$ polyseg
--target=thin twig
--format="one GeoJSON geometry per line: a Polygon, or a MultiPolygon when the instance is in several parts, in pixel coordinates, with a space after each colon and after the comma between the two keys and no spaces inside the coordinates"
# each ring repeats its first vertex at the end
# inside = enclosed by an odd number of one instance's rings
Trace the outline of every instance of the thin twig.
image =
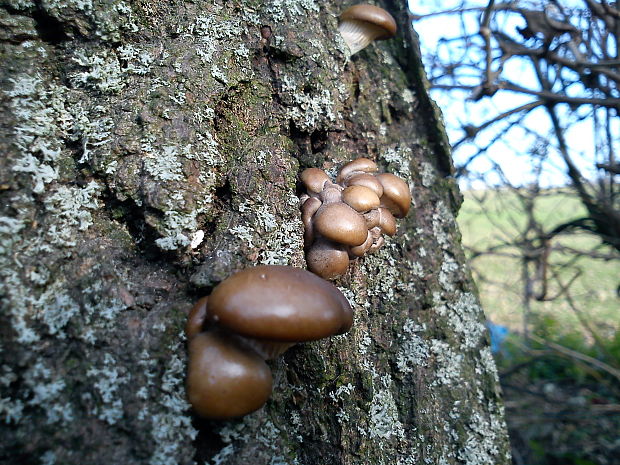
{"type": "Polygon", "coordinates": [[[585,354],[573,350],[553,342],[546,340],[535,335],[531,334],[530,337],[532,340],[572,359],[579,360],[595,367],[609,374],[620,381],[620,370],[616,369],[609,365],[585,354]]]}

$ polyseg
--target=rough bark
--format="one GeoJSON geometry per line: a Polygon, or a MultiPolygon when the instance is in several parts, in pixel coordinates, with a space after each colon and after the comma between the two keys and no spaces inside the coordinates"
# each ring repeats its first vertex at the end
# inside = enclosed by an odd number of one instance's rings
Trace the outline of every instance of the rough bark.
{"type": "Polygon", "coordinates": [[[404,1],[383,3],[399,21],[399,37],[372,46],[349,59],[337,30],[337,15],[343,6],[335,0],[201,1],[5,0],[0,3],[1,119],[0,152],[0,252],[2,284],[0,402],[0,461],[9,464],[260,464],[506,464],[509,456],[497,378],[475,289],[466,267],[454,218],[460,202],[441,120],[426,91],[414,33],[409,28],[404,1]],[[381,251],[360,260],[337,283],[356,309],[354,329],[346,335],[295,347],[271,364],[276,382],[272,398],[263,409],[238,421],[210,422],[193,417],[184,397],[185,345],[182,328],[190,304],[233,271],[259,263],[304,266],[297,175],[305,166],[333,170],[359,155],[374,158],[385,169],[407,178],[413,189],[415,207],[381,251]]]}

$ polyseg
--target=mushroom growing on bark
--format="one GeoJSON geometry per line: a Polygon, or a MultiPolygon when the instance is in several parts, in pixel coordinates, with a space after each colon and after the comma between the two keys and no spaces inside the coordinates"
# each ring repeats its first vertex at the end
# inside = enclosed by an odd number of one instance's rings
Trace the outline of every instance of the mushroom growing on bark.
{"type": "Polygon", "coordinates": [[[353,55],[366,47],[375,40],[389,39],[395,35],[397,30],[397,26],[393,17],[385,10],[379,7],[368,4],[357,4],[343,11],[340,16],[339,31],[350,50],[352,56],[353,55]]]}
{"type": "Polygon", "coordinates": [[[299,176],[307,191],[300,196],[303,223],[305,228],[304,237],[307,264],[310,271],[326,279],[335,279],[346,272],[350,259],[355,259],[380,248],[384,243],[384,233],[392,237],[396,232],[396,218],[402,218],[407,215],[411,202],[411,194],[408,184],[399,177],[389,173],[378,173],[378,167],[374,161],[366,158],[359,158],[342,166],[337,175],[335,184],[331,181],[325,172],[316,168],[307,168],[299,176]]]}
{"type": "Polygon", "coordinates": [[[207,418],[226,418],[242,416],[259,408],[265,403],[271,392],[271,373],[265,361],[279,355],[296,343],[315,340],[347,332],[353,323],[352,310],[347,300],[334,285],[303,269],[284,266],[257,266],[236,273],[217,285],[209,297],[200,299],[190,313],[186,327],[186,333],[189,340],[189,356],[187,390],[189,399],[196,412],[207,418]]]}
{"type": "Polygon", "coordinates": [[[187,392],[190,403],[198,414],[208,418],[221,419],[241,416],[258,409],[267,401],[272,389],[272,377],[270,369],[263,359],[254,351],[237,343],[227,334],[217,331],[210,331],[197,334],[189,343],[189,358],[187,384],[187,392]]]}

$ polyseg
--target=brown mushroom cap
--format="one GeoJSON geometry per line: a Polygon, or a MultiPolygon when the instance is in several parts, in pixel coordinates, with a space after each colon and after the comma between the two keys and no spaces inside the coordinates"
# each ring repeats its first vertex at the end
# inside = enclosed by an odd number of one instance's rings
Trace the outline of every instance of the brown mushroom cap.
{"type": "Polygon", "coordinates": [[[358,185],[366,187],[373,190],[380,198],[383,194],[383,187],[373,174],[368,174],[364,173],[362,174],[356,174],[347,179],[345,184],[348,186],[353,186],[358,185]]]}
{"type": "Polygon", "coordinates": [[[392,236],[396,233],[397,227],[396,220],[390,211],[386,208],[382,207],[378,209],[379,215],[379,223],[378,225],[383,233],[392,236]]]}
{"type": "Polygon", "coordinates": [[[308,191],[316,194],[321,192],[326,182],[330,181],[329,176],[322,170],[318,168],[307,168],[300,174],[300,178],[303,183],[308,191]]]}
{"type": "Polygon", "coordinates": [[[318,339],[341,332],[351,319],[351,310],[349,304],[337,288],[330,283],[303,269],[285,266],[257,266],[236,273],[215,287],[209,299],[209,310],[207,318],[230,330],[246,337],[278,341],[299,342],[318,339]]]}
{"type": "Polygon", "coordinates": [[[195,411],[203,417],[219,419],[238,417],[254,411],[261,407],[270,396],[272,388],[272,377],[270,369],[262,358],[253,351],[237,345],[224,334],[218,332],[210,331],[198,334],[189,342],[189,357],[187,383],[187,392],[189,400],[195,411]]]}
{"type": "Polygon", "coordinates": [[[323,240],[317,240],[308,250],[306,254],[306,260],[309,270],[324,279],[331,280],[341,276],[346,273],[349,263],[349,257],[345,246],[327,241],[323,240]]]}
{"type": "Polygon", "coordinates": [[[377,208],[380,204],[379,198],[373,190],[364,186],[361,186],[350,186],[344,189],[342,196],[343,201],[354,209],[359,212],[365,212],[377,208]]]}
{"type": "Polygon", "coordinates": [[[363,216],[347,205],[341,202],[324,205],[316,212],[313,221],[315,231],[327,239],[335,242],[347,245],[356,246],[361,244],[366,240],[367,232],[366,223],[363,216]]]}
{"type": "Polygon", "coordinates": [[[376,175],[376,177],[381,183],[384,189],[384,193],[381,199],[381,205],[389,209],[389,210],[396,218],[403,218],[408,213],[411,202],[411,195],[408,184],[397,176],[390,173],[384,173],[376,175]]]}
{"type": "Polygon", "coordinates": [[[387,39],[394,36],[397,31],[397,26],[395,21],[391,14],[382,8],[368,4],[358,4],[350,7],[341,13],[340,20],[342,22],[349,20],[363,22],[376,27],[377,31],[372,40],[379,39],[387,39]]]}
{"type": "Polygon", "coordinates": [[[192,308],[189,313],[185,328],[185,333],[188,340],[190,340],[198,334],[203,331],[203,328],[206,317],[207,309],[208,297],[201,297],[192,308]]]}
{"type": "Polygon", "coordinates": [[[354,173],[369,173],[376,172],[378,168],[375,162],[369,159],[365,158],[358,158],[344,165],[340,170],[336,179],[337,183],[341,183],[344,181],[354,173]]]}

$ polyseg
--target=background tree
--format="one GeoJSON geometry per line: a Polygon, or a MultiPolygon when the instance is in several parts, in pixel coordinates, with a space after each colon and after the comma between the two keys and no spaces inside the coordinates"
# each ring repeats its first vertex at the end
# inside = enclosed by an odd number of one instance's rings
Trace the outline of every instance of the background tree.
{"type": "Polygon", "coordinates": [[[460,202],[442,124],[426,93],[422,67],[403,2],[382,2],[399,21],[399,37],[348,58],[336,25],[342,2],[305,0],[233,1],[53,1],[7,0],[0,2],[1,109],[0,230],[2,290],[0,387],[1,461],[8,464],[237,464],[366,464],[463,463],[507,464],[509,456],[496,373],[472,280],[465,266],[454,217],[460,202]],[[193,416],[184,398],[186,351],[182,327],[192,302],[234,271],[257,264],[304,265],[297,176],[305,166],[336,170],[342,163],[364,155],[410,181],[416,207],[400,225],[400,232],[375,255],[361,260],[337,283],[355,307],[355,326],[348,335],[295,347],[273,363],[274,395],[263,409],[238,421],[206,422],[193,416]]]}
{"type": "Polygon", "coordinates": [[[604,446],[600,434],[618,424],[617,405],[602,414],[588,399],[577,410],[569,404],[586,389],[615,405],[618,398],[617,383],[620,365],[618,346],[617,293],[620,251],[620,201],[617,184],[620,125],[620,61],[618,53],[620,15],[616,1],[465,0],[449,2],[412,2],[412,19],[420,30],[431,89],[444,109],[457,161],[457,175],[462,184],[471,187],[466,228],[474,232],[468,245],[470,264],[488,302],[503,303],[523,319],[520,330],[527,360],[514,360],[502,381],[510,401],[509,421],[518,451],[514,454],[516,463],[542,463],[541,456],[562,450],[597,463],[612,463],[617,453],[615,446],[604,446]],[[549,355],[571,361],[573,369],[555,370],[547,366],[548,376],[538,383],[524,375],[517,383],[514,374],[534,373],[533,364],[550,359],[549,355]],[[557,327],[558,314],[570,314],[581,328],[557,327]],[[553,382],[569,384],[561,394],[544,392],[542,388],[553,382]],[[520,459],[519,454],[544,435],[543,447],[520,459]],[[548,408],[546,418],[530,417],[528,412],[548,408]],[[600,425],[580,423],[580,418],[601,418],[600,425]],[[581,432],[583,440],[563,434],[571,428],[581,432]],[[540,396],[536,403],[523,400],[534,393],[540,396]],[[594,448],[586,438],[596,438],[594,448]],[[580,386],[581,376],[589,379],[580,386]],[[536,427],[539,431],[526,437],[536,427]]]}
{"type": "MultiPolygon", "coordinates": [[[[505,2],[455,1],[456,6],[448,10],[438,8],[426,15],[412,15],[414,19],[457,16],[462,27],[460,31],[440,40],[438,52],[425,55],[432,88],[448,92],[468,93],[469,118],[453,123],[455,128],[460,126],[460,136],[453,147],[466,153],[458,169],[459,176],[467,176],[471,166],[476,160],[497,148],[497,144],[517,135],[527,138],[531,148],[529,152],[542,161],[533,164],[531,182],[537,182],[536,173],[547,172],[558,154],[571,187],[585,208],[587,216],[557,225],[552,231],[544,231],[539,239],[542,246],[556,235],[570,229],[583,229],[598,235],[602,241],[620,251],[620,213],[616,179],[619,170],[616,154],[618,147],[620,96],[620,60],[618,54],[620,14],[615,4],[606,1],[542,2],[521,0],[505,2]],[[497,95],[498,110],[488,118],[489,108],[474,104],[486,98],[492,98],[497,95]],[[583,143],[572,149],[567,139],[576,137],[585,138],[591,145],[587,153],[579,153],[583,143]],[[590,131],[584,127],[583,120],[591,124],[590,131]]],[[[507,178],[501,174],[509,167],[496,158],[489,170],[494,172],[493,182],[500,183],[507,178]]]]}
{"type": "MultiPolygon", "coordinates": [[[[517,245],[522,253],[525,279],[524,292],[525,316],[529,300],[550,300],[549,279],[557,275],[550,265],[549,257],[556,236],[578,230],[595,234],[602,241],[595,250],[572,250],[577,255],[588,255],[607,260],[617,259],[620,241],[620,204],[616,179],[620,105],[618,43],[620,16],[614,3],[588,1],[563,3],[527,1],[491,2],[472,1],[454,2],[454,9],[435,9],[424,15],[412,14],[414,20],[457,17],[461,30],[440,39],[437,50],[426,55],[432,89],[437,89],[440,100],[446,101],[447,95],[467,96],[463,103],[467,110],[463,113],[451,112],[450,124],[458,138],[453,145],[459,159],[463,160],[457,169],[457,175],[472,186],[481,186],[477,181],[500,188],[506,187],[521,199],[526,224],[515,241],[513,232],[503,246],[484,251],[476,250],[473,257],[517,245]],[[534,205],[545,189],[563,180],[557,176],[558,162],[573,193],[584,207],[585,216],[565,218],[551,227],[543,227],[534,214],[534,205]],[[515,163],[528,173],[515,178],[515,163]],[[584,150],[584,140],[591,145],[584,150]],[[490,106],[482,100],[493,100],[490,106]],[[615,253],[603,246],[611,246],[615,253]]],[[[566,252],[566,248],[560,245],[555,248],[566,252]]]]}

